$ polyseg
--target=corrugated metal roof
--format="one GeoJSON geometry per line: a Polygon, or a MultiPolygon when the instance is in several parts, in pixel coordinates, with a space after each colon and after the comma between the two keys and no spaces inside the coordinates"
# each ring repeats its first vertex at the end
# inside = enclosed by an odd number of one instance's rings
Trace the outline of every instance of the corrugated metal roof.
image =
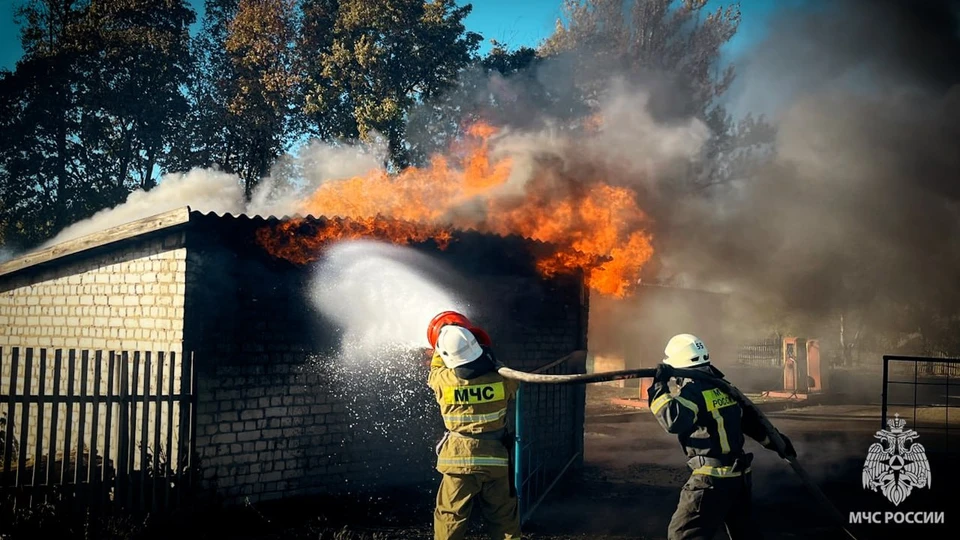
{"type": "Polygon", "coordinates": [[[0,265],[0,276],[16,273],[35,266],[42,265],[74,255],[129,239],[185,225],[190,221],[190,207],[182,207],[173,210],[79,237],[11,259],[0,265]]]}
{"type": "MultiPolygon", "coordinates": [[[[298,220],[303,220],[306,224],[324,225],[330,222],[341,224],[358,220],[348,218],[307,215],[305,216],[299,214],[278,216],[266,216],[241,214],[235,215],[229,212],[221,214],[214,212],[203,212],[192,210],[189,215],[208,219],[212,218],[234,220],[242,223],[261,224],[265,225],[298,220]]],[[[480,230],[472,227],[468,228],[458,228],[451,224],[439,224],[434,223],[426,225],[433,227],[449,230],[454,232],[472,234],[494,238],[513,239],[540,246],[555,246],[550,243],[517,234],[501,235],[480,230]]],[[[383,219],[399,222],[416,223],[384,216],[383,219]]]]}
{"type": "MultiPolygon", "coordinates": [[[[205,228],[215,224],[229,228],[254,228],[302,219],[304,224],[323,227],[332,222],[340,225],[357,221],[346,218],[306,215],[267,216],[195,211],[186,206],[67,241],[14,258],[0,265],[0,277],[16,273],[38,266],[45,266],[96,248],[101,248],[165,230],[197,225],[205,228]]],[[[553,244],[515,234],[501,236],[472,228],[460,229],[450,226],[431,224],[431,226],[451,231],[456,239],[467,237],[487,237],[501,242],[523,244],[531,251],[538,252],[556,248],[553,244]]],[[[384,219],[398,223],[408,223],[412,222],[383,217],[384,219]]]]}

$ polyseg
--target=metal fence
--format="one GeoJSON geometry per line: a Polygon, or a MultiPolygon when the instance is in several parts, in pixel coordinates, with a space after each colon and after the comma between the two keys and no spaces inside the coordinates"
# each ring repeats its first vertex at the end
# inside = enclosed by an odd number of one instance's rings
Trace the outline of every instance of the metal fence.
{"type": "MultiPolygon", "coordinates": [[[[527,522],[545,497],[567,471],[583,464],[583,436],[585,393],[584,385],[529,385],[523,384],[517,394],[516,406],[515,480],[521,523],[527,522]]],[[[558,374],[586,373],[585,364],[571,360],[567,357],[537,369],[535,373],[558,374]]]]}
{"type": "Polygon", "coordinates": [[[957,431],[953,424],[960,424],[960,411],[950,411],[960,405],[960,358],[948,358],[884,355],[881,418],[881,429],[886,429],[888,421],[895,413],[909,422],[907,427],[917,431],[925,448],[929,451],[950,453],[960,451],[960,441],[951,441],[951,436],[955,436],[957,431]]]}
{"type": "Polygon", "coordinates": [[[194,481],[195,398],[192,354],[180,357],[176,353],[72,350],[16,347],[0,351],[0,372],[3,381],[0,398],[0,503],[16,507],[30,506],[54,499],[80,509],[119,508],[156,511],[176,507],[194,481]]]}
{"type": "Polygon", "coordinates": [[[783,353],[782,351],[783,343],[781,338],[773,337],[752,343],[739,346],[737,352],[737,360],[739,364],[766,367],[781,367],[783,364],[782,357],[783,353]]]}

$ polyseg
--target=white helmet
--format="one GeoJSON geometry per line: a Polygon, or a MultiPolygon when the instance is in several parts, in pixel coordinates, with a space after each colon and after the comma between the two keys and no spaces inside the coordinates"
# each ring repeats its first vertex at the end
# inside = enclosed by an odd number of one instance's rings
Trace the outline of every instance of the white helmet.
{"type": "Polygon", "coordinates": [[[449,368],[455,368],[469,363],[479,358],[484,353],[473,333],[461,326],[447,325],[440,330],[435,349],[440,356],[445,366],[449,368]]]}
{"type": "Polygon", "coordinates": [[[666,357],[663,362],[676,368],[685,368],[692,367],[709,363],[709,352],[707,348],[701,340],[695,336],[690,334],[678,334],[669,340],[664,350],[666,357]]]}

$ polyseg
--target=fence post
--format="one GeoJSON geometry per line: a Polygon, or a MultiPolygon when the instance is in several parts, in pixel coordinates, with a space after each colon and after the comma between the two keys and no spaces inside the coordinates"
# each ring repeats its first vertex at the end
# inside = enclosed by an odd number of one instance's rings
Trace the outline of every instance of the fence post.
{"type": "MultiPolygon", "coordinates": [[[[45,392],[46,366],[46,348],[40,348],[40,353],[38,377],[37,409],[38,408],[36,437],[34,453],[34,464],[32,472],[30,497],[28,499],[28,505],[32,506],[35,499],[38,495],[38,491],[39,482],[42,478],[40,471],[43,453],[44,415],[45,403],[44,396],[45,392]]],[[[47,462],[46,467],[51,467],[51,463],[47,462]]]]}
{"type": "Polygon", "coordinates": [[[515,401],[515,431],[514,454],[515,454],[513,475],[518,509],[518,514],[522,520],[523,514],[523,477],[522,465],[525,461],[522,457],[522,443],[525,436],[523,428],[522,399],[523,393],[522,382],[517,391],[515,401]]]}
{"type": "Polygon", "coordinates": [[[56,349],[54,354],[53,405],[51,419],[52,426],[50,443],[48,453],[46,475],[46,482],[49,486],[53,481],[54,475],[53,471],[56,459],[59,413],[60,405],[59,405],[62,364],[62,349],[56,349]]]}
{"type": "MultiPolygon", "coordinates": [[[[62,486],[67,483],[71,448],[72,444],[73,416],[73,411],[74,399],[69,399],[66,405],[66,416],[64,442],[64,456],[61,465],[61,477],[60,482],[62,486]]],[[[70,349],[68,353],[68,367],[67,396],[73,398],[75,386],[75,371],[76,363],[75,350],[70,349]]]]}
{"type": "Polygon", "coordinates": [[[108,474],[108,470],[113,469],[116,475],[116,462],[112,459],[111,446],[111,442],[113,427],[113,413],[115,392],[114,391],[116,362],[116,355],[114,351],[110,351],[108,357],[108,375],[107,388],[105,400],[106,405],[104,438],[105,440],[103,456],[103,465],[101,469],[101,486],[103,486],[102,501],[105,506],[109,499],[109,487],[113,479],[109,478],[108,474]]]}
{"type": "Polygon", "coordinates": [[[886,424],[888,401],[888,393],[887,389],[888,385],[889,369],[889,365],[890,357],[886,355],[883,356],[882,379],[882,395],[881,418],[881,424],[880,428],[881,430],[885,428],[886,424]]]}
{"type": "Polygon", "coordinates": [[[74,472],[74,481],[79,491],[79,485],[81,482],[81,473],[85,434],[85,425],[87,386],[88,379],[87,374],[89,367],[89,351],[81,350],[81,365],[79,411],[77,450],[76,464],[74,472]]]}
{"type": "MultiPolygon", "coordinates": [[[[27,446],[29,433],[29,401],[25,398],[21,409],[21,434],[19,442],[18,461],[18,467],[16,477],[16,484],[18,488],[23,486],[25,482],[25,475],[27,446]]],[[[29,396],[31,389],[32,370],[33,348],[27,348],[25,358],[24,381],[23,379],[24,392],[24,396],[29,396]]]]}
{"type": "Polygon", "coordinates": [[[4,445],[4,485],[10,485],[13,477],[12,464],[14,429],[15,401],[14,396],[16,392],[16,386],[19,358],[19,348],[15,347],[12,349],[11,370],[7,408],[4,445]]]}

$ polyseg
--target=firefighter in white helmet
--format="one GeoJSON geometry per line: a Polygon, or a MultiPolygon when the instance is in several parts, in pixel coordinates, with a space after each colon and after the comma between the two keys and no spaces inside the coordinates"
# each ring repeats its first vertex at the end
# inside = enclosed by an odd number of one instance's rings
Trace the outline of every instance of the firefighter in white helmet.
{"type": "MultiPolygon", "coordinates": [[[[723,379],[723,374],[712,365],[709,351],[704,343],[692,334],[679,334],[670,339],[665,348],[665,359],[658,366],[653,385],[648,390],[650,409],[665,430],[676,435],[687,456],[692,473],[681,491],[679,502],[668,528],[668,540],[712,539],[720,526],[724,525],[731,540],[762,537],[751,519],[751,462],[754,455],[743,451],[744,434],[758,441],[766,448],[776,450],[753,409],[744,407],[715,384],[708,381],[676,378],[677,391],[671,392],[668,381],[674,377],[674,368],[695,369],[723,379]]],[[[796,457],[790,439],[780,434],[787,446],[781,457],[796,457]]]]}
{"type": "Polygon", "coordinates": [[[437,447],[437,470],[443,474],[437,497],[434,519],[434,540],[460,540],[465,537],[472,508],[476,502],[489,528],[490,539],[509,540],[521,538],[517,498],[512,488],[509,453],[510,437],[507,431],[507,403],[515,397],[519,383],[499,376],[495,368],[495,361],[489,348],[481,347],[472,331],[460,326],[446,324],[440,331],[435,346],[428,383],[433,390],[447,431],[437,447]]]}

